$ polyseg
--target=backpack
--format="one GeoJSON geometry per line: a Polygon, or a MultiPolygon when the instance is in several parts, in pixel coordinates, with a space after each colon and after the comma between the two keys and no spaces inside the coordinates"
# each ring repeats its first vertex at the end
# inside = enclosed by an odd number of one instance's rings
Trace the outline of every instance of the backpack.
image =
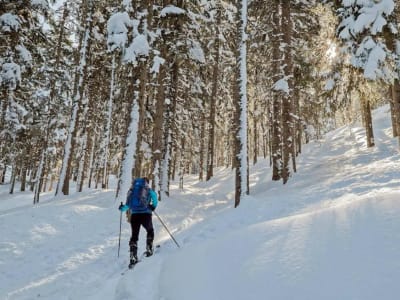
{"type": "Polygon", "coordinates": [[[136,179],[135,179],[130,190],[127,201],[127,204],[132,212],[144,212],[148,211],[148,207],[150,203],[150,198],[149,191],[150,189],[145,179],[143,178],[138,178],[136,179]]]}

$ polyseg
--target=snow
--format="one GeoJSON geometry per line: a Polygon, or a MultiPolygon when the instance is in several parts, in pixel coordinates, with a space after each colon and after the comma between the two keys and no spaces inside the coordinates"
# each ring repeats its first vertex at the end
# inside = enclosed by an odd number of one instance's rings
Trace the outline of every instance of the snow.
{"type": "Polygon", "coordinates": [[[17,86],[21,81],[21,69],[19,65],[13,62],[9,62],[11,63],[4,63],[2,66],[2,70],[0,79],[0,83],[2,82],[7,84],[9,89],[11,90],[15,90],[17,86]]]}
{"type": "MultiPolygon", "coordinates": [[[[389,29],[393,29],[395,24],[387,22],[394,10],[395,4],[393,0],[342,0],[342,7],[338,10],[341,21],[339,25],[339,37],[345,41],[345,47],[351,54],[351,63],[356,67],[363,69],[365,78],[374,80],[379,79],[390,81],[397,77],[394,71],[389,69],[385,62],[388,57],[392,57],[385,44],[375,37],[381,33],[387,24],[389,29]],[[359,44],[355,40],[360,37],[363,37],[363,41],[359,44]]],[[[394,29],[393,32],[398,31],[394,29]]]]}
{"type": "Polygon", "coordinates": [[[20,56],[22,60],[23,61],[29,65],[31,65],[32,61],[32,56],[30,52],[31,51],[28,51],[24,45],[18,45],[15,47],[17,51],[18,51],[20,56]]]}
{"type": "Polygon", "coordinates": [[[31,5],[34,7],[40,7],[42,9],[47,9],[49,8],[49,4],[47,0],[31,0],[31,5]]]}
{"type": "Polygon", "coordinates": [[[120,12],[113,14],[110,18],[107,23],[107,27],[108,37],[107,43],[111,51],[115,49],[115,48],[119,48],[124,49],[127,42],[128,27],[133,27],[134,24],[130,18],[127,12],[120,12]]]}
{"type": "Polygon", "coordinates": [[[330,78],[326,81],[325,85],[324,90],[329,91],[333,90],[333,89],[335,86],[335,80],[331,78],[330,78]]]}
{"type": "Polygon", "coordinates": [[[118,203],[125,202],[127,194],[132,183],[131,172],[135,164],[135,152],[137,141],[137,133],[139,126],[139,106],[137,101],[138,95],[135,91],[130,117],[130,124],[128,130],[128,136],[127,136],[125,149],[124,158],[122,162],[122,166],[120,184],[120,190],[117,197],[118,203]]]}
{"type": "Polygon", "coordinates": [[[182,9],[178,7],[172,5],[168,5],[162,9],[160,13],[160,17],[165,17],[170,14],[176,15],[185,14],[185,10],[182,9]]]}
{"type": "Polygon", "coordinates": [[[154,73],[154,76],[159,73],[160,67],[162,65],[165,63],[165,59],[157,55],[153,57],[153,65],[150,70],[150,73],[154,73]]]}
{"type": "Polygon", "coordinates": [[[277,91],[281,91],[287,93],[285,94],[289,94],[289,86],[288,82],[286,78],[283,78],[279,80],[273,85],[273,89],[277,91]]]}
{"type": "Polygon", "coordinates": [[[21,19],[17,16],[13,14],[9,13],[5,13],[0,16],[0,25],[1,31],[5,32],[18,31],[20,27],[21,19]]]}
{"type": "Polygon", "coordinates": [[[124,57],[124,61],[129,62],[136,63],[138,58],[141,56],[148,56],[150,51],[150,46],[145,35],[141,34],[138,34],[133,40],[131,44],[126,50],[125,56],[124,57]]]}
{"type": "MultiPolygon", "coordinates": [[[[207,182],[198,182],[197,176],[186,177],[184,189],[178,190],[178,182],[172,182],[171,197],[160,202],[157,212],[182,247],[177,248],[157,218],[153,217],[156,235],[155,243],[162,246],[153,257],[143,259],[134,269],[121,276],[127,265],[130,229],[123,216],[120,258],[117,257],[119,225],[118,202],[114,200],[116,182],[115,178],[110,181],[110,190],[87,189],[55,200],[52,192],[42,195],[40,204],[32,206],[32,192],[20,192],[8,195],[8,184],[0,186],[0,299],[15,300],[29,299],[148,300],[222,300],[296,299],[319,300],[355,299],[372,300],[380,299],[396,300],[400,292],[398,281],[400,277],[400,156],[396,139],[392,138],[389,107],[384,105],[373,113],[376,148],[367,148],[362,122],[340,128],[327,134],[323,139],[304,146],[302,155],[298,159],[298,171],[285,185],[271,181],[271,171],[265,159],[250,168],[251,195],[242,199],[240,206],[234,210],[234,172],[229,168],[217,168],[214,178],[207,182]]],[[[145,235],[145,231],[140,232],[139,251],[144,251],[145,235]]]]}
{"type": "Polygon", "coordinates": [[[194,60],[200,63],[205,63],[206,61],[205,57],[204,52],[199,42],[195,41],[192,41],[191,46],[189,50],[189,57],[194,60]]]}

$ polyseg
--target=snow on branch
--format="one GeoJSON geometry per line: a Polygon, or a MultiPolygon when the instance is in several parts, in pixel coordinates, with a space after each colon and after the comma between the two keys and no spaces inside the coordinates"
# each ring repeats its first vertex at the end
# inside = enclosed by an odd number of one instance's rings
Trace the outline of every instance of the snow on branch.
{"type": "Polygon", "coordinates": [[[161,10],[160,15],[161,17],[165,17],[170,14],[178,15],[183,14],[185,14],[185,10],[182,9],[178,7],[172,5],[168,5],[161,10]]]}
{"type": "Polygon", "coordinates": [[[26,63],[30,66],[32,63],[32,56],[30,52],[30,51],[27,50],[24,45],[18,45],[17,44],[16,49],[19,53],[20,58],[21,56],[22,61],[26,63]]]}
{"type": "Polygon", "coordinates": [[[157,56],[154,57],[153,61],[153,65],[151,69],[150,68],[150,73],[154,73],[155,74],[159,73],[160,66],[165,63],[165,59],[157,55],[157,56]]]}
{"type": "Polygon", "coordinates": [[[126,50],[125,56],[124,57],[124,61],[133,63],[135,64],[139,56],[148,56],[150,51],[150,46],[145,35],[141,34],[138,34],[133,40],[131,44],[126,50]]]}
{"type": "Polygon", "coordinates": [[[274,83],[273,88],[276,91],[281,91],[286,93],[289,94],[289,86],[288,82],[286,78],[283,78],[274,83]]]}
{"type": "Polygon", "coordinates": [[[367,36],[363,40],[352,58],[352,64],[357,67],[362,67],[364,70],[364,76],[368,79],[374,80],[378,78],[385,77],[390,74],[383,74],[380,66],[382,66],[386,58],[387,52],[385,45],[379,42],[377,44],[371,37],[367,36]]]}
{"type": "Polygon", "coordinates": [[[131,20],[127,12],[117,12],[110,17],[107,23],[107,29],[108,35],[107,44],[111,52],[117,48],[124,49],[128,42],[128,28],[137,26],[138,22],[134,20],[131,20]]]}
{"type": "Polygon", "coordinates": [[[191,41],[191,47],[189,50],[189,57],[194,60],[200,63],[205,63],[206,61],[205,57],[204,52],[199,42],[195,41],[191,41]]]}
{"type": "Polygon", "coordinates": [[[398,30],[393,25],[388,22],[388,17],[393,13],[395,5],[393,0],[341,0],[342,6],[338,11],[341,21],[338,27],[338,35],[345,42],[345,46],[351,55],[351,64],[356,67],[363,69],[364,75],[367,79],[375,80],[380,78],[389,79],[395,77],[394,70],[390,70],[390,63],[385,62],[390,58],[392,54],[385,45],[384,40],[378,35],[383,31],[385,26],[389,26],[393,34],[398,30]]]}
{"type": "Polygon", "coordinates": [[[21,81],[21,70],[19,65],[13,62],[9,63],[4,63],[2,66],[2,70],[0,79],[0,83],[5,84],[6,84],[10,90],[15,90],[17,86],[21,81]]]}
{"type": "Polygon", "coordinates": [[[341,28],[340,37],[346,40],[351,38],[367,30],[373,35],[376,35],[382,31],[384,26],[387,24],[386,17],[392,14],[394,10],[394,0],[380,0],[379,2],[371,0],[366,0],[362,1],[358,0],[343,0],[342,3],[343,8],[339,10],[339,12],[343,19],[338,28],[341,28]]]}
{"type": "Polygon", "coordinates": [[[47,0],[31,0],[31,6],[33,7],[37,7],[41,9],[49,9],[49,4],[47,0]]]}
{"type": "Polygon", "coordinates": [[[0,27],[1,31],[5,32],[18,31],[20,27],[21,21],[21,19],[17,16],[13,14],[9,13],[6,13],[0,16],[0,27]]]}
{"type": "Polygon", "coordinates": [[[377,33],[382,32],[383,27],[387,24],[385,17],[389,15],[393,12],[394,8],[394,2],[391,0],[385,0],[378,3],[372,4],[372,6],[368,6],[362,7],[359,11],[359,15],[355,21],[353,27],[354,33],[360,33],[367,29],[369,29],[372,35],[376,35],[377,33]]]}

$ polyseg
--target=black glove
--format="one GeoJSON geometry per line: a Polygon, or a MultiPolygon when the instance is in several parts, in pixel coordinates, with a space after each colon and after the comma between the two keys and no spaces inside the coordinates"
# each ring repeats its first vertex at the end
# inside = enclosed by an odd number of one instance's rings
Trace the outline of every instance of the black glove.
{"type": "Polygon", "coordinates": [[[117,208],[120,210],[121,210],[123,206],[124,206],[122,202],[121,202],[119,207],[117,208]]]}
{"type": "Polygon", "coordinates": [[[155,208],[154,206],[150,204],[148,207],[152,212],[153,210],[154,212],[155,208]]]}

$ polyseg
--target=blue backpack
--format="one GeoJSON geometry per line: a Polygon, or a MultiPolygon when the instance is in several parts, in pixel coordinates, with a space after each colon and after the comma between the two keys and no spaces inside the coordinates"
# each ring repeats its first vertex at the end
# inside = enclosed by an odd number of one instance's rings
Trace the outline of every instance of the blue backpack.
{"type": "Polygon", "coordinates": [[[135,213],[145,212],[148,211],[148,207],[150,203],[150,198],[149,191],[150,189],[145,179],[143,178],[138,178],[136,179],[135,179],[132,185],[129,195],[128,194],[127,204],[132,212],[135,213]]]}

